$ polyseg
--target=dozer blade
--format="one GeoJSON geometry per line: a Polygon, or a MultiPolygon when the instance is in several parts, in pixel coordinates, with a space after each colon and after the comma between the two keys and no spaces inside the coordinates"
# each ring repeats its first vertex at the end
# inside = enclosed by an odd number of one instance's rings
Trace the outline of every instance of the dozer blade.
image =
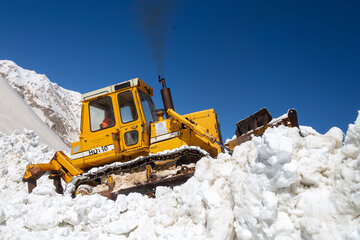
{"type": "Polygon", "coordinates": [[[297,113],[295,109],[288,110],[288,113],[278,118],[274,119],[266,108],[263,109],[236,123],[236,128],[235,135],[236,133],[236,138],[232,140],[225,144],[229,149],[233,150],[237,146],[251,139],[251,135],[257,136],[261,136],[268,127],[272,127],[282,125],[290,127],[295,127],[299,128],[297,113]]]}
{"type": "Polygon", "coordinates": [[[241,136],[260,127],[262,127],[268,124],[272,119],[272,117],[269,112],[266,108],[262,108],[262,109],[246,118],[236,123],[236,129],[235,133],[237,137],[241,136]]]}

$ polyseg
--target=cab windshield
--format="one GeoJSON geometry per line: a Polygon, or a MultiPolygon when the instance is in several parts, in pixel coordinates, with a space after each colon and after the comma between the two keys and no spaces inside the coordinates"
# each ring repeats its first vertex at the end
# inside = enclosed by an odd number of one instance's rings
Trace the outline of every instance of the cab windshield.
{"type": "Polygon", "coordinates": [[[145,117],[147,123],[154,122],[156,121],[155,108],[154,104],[150,96],[140,91],[139,90],[139,94],[142,107],[145,117]]]}
{"type": "Polygon", "coordinates": [[[132,91],[124,91],[126,92],[119,93],[118,96],[118,100],[120,113],[122,122],[124,123],[128,123],[134,121],[138,119],[138,116],[134,100],[133,96],[131,92],[132,91]]]}

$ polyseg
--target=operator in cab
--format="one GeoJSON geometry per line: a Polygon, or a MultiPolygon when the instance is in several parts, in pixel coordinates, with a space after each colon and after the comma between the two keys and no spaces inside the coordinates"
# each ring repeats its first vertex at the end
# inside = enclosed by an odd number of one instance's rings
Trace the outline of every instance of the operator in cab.
{"type": "Polygon", "coordinates": [[[113,115],[111,112],[112,111],[107,110],[109,111],[106,111],[104,120],[102,122],[100,126],[102,130],[103,129],[114,126],[114,122],[113,115]]]}

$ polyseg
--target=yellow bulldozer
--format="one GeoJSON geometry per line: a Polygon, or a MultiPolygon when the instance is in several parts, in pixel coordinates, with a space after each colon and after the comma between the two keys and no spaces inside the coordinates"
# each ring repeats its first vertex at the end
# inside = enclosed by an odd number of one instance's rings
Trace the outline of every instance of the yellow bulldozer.
{"type": "Polygon", "coordinates": [[[261,135],[267,128],[280,125],[299,127],[295,109],[290,109],[288,113],[277,119],[273,119],[265,107],[261,110],[236,124],[236,138],[223,145],[219,121],[214,109],[207,110],[181,115],[175,112],[171,95],[170,89],[166,87],[165,79],[159,76],[159,80],[162,84],[161,92],[164,108],[156,110],[152,100],[153,89],[138,78],[133,79],[90,92],[82,95],[82,105],[81,128],[79,141],[71,143],[71,156],[67,155],[61,151],[56,152],[49,163],[39,164],[29,164],[26,168],[23,181],[28,183],[28,189],[30,193],[36,187],[38,179],[47,172],[50,179],[54,181],[56,192],[63,193],[61,178],[65,181],[69,190],[74,197],[79,194],[92,194],[97,193],[115,200],[117,195],[135,192],[152,195],[157,186],[175,186],[183,183],[194,174],[196,162],[205,156],[215,157],[221,152],[226,151],[230,153],[238,145],[248,140],[253,136],[261,135]]]}

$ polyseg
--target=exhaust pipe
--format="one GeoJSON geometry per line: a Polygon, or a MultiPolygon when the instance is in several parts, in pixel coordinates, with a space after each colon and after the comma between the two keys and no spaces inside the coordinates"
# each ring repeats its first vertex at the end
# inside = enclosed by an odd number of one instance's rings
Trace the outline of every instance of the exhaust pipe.
{"type": "Polygon", "coordinates": [[[161,92],[163,103],[165,110],[167,120],[170,116],[168,115],[167,111],[169,108],[174,110],[174,107],[171,94],[170,89],[166,87],[165,78],[161,78],[159,74],[159,82],[163,83],[162,84],[162,87],[161,92]]]}

